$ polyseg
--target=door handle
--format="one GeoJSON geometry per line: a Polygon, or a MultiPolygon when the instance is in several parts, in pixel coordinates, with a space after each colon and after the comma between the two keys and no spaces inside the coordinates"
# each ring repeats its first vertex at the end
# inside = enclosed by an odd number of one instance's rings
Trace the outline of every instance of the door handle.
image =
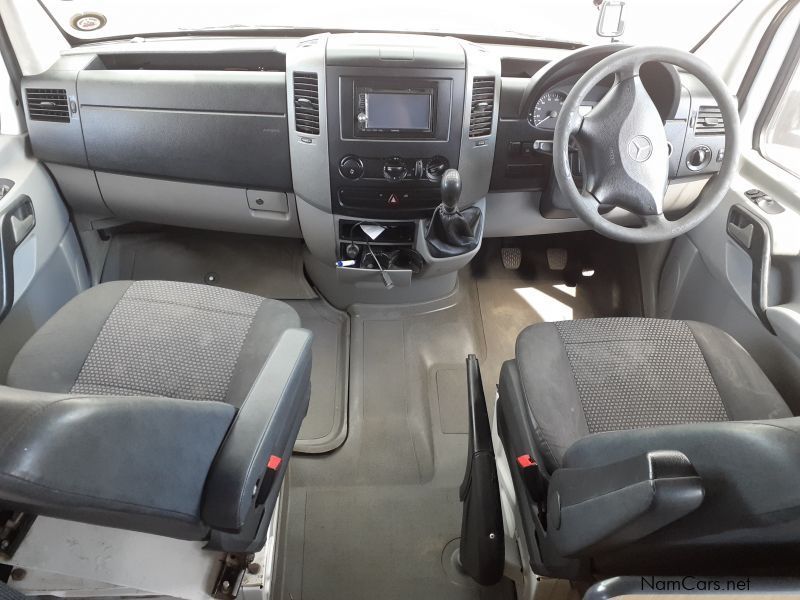
{"type": "Polygon", "coordinates": [[[751,223],[744,226],[740,226],[730,220],[727,224],[727,233],[738,242],[746,249],[750,249],[752,244],[754,229],[754,225],[751,223]]]}
{"type": "Polygon", "coordinates": [[[11,217],[11,224],[15,243],[17,246],[24,240],[34,227],[35,223],[35,218],[32,214],[20,219],[13,215],[11,217]]]}
{"type": "Polygon", "coordinates": [[[13,303],[14,293],[13,257],[17,248],[26,238],[34,228],[36,223],[33,202],[27,195],[21,195],[13,200],[7,208],[0,212],[0,322],[8,314],[13,303]]]}
{"type": "Polygon", "coordinates": [[[13,237],[13,243],[15,247],[20,245],[21,243],[33,229],[35,226],[35,216],[32,202],[29,198],[24,197],[21,202],[17,205],[9,215],[11,228],[13,237]]]}
{"type": "Polygon", "coordinates": [[[726,229],[727,234],[746,252],[752,262],[751,293],[751,301],[754,312],[761,322],[774,335],[774,328],[765,314],[768,306],[769,274],[771,262],[771,242],[769,229],[764,221],[738,204],[734,204],[730,209],[727,220],[726,229]]]}

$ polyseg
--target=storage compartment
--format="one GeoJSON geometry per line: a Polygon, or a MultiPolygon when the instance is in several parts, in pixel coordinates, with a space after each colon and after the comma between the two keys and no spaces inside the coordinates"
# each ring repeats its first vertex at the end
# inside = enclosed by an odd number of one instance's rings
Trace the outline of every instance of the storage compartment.
{"type": "Polygon", "coordinates": [[[279,73],[180,71],[99,71],[82,71],[77,78],[81,117],[88,163],[92,169],[180,179],[287,190],[292,189],[286,114],[285,74],[279,73]]]}
{"type": "Polygon", "coordinates": [[[291,237],[301,237],[297,216],[294,195],[278,192],[163,180],[102,172],[96,172],[97,183],[107,206],[117,217],[138,221],[233,232],[291,237]],[[264,202],[261,206],[255,203],[260,199],[264,202]],[[259,208],[252,209],[250,203],[259,208]]]}
{"type": "Polygon", "coordinates": [[[179,53],[143,53],[64,56],[47,72],[23,79],[24,100],[31,141],[36,157],[45,162],[129,174],[290,192],[292,185],[288,138],[285,56],[273,50],[263,52],[179,53]],[[43,107],[42,99],[57,103],[54,108],[43,107]]]}
{"type": "MultiPolygon", "coordinates": [[[[337,275],[339,282],[351,284],[357,287],[373,287],[381,289],[385,287],[382,276],[380,271],[376,269],[370,269],[347,267],[336,267],[337,275]]],[[[395,287],[406,287],[410,285],[412,278],[412,270],[405,270],[394,269],[386,271],[386,273],[395,287]]]]}
{"type": "Polygon", "coordinates": [[[414,222],[388,222],[347,220],[343,219],[338,221],[338,257],[345,262],[346,267],[364,269],[379,272],[381,268],[391,272],[408,270],[413,275],[421,274],[425,266],[425,260],[421,254],[413,248],[416,226],[414,222]],[[373,238],[368,234],[369,226],[384,228],[373,238]]]}
{"type": "Polygon", "coordinates": [[[373,244],[389,243],[396,244],[412,244],[414,239],[415,226],[414,222],[380,222],[352,220],[343,219],[339,221],[339,236],[342,241],[369,241],[373,244]],[[367,225],[379,225],[385,229],[377,239],[370,239],[366,233],[358,226],[362,224],[367,225]]]}

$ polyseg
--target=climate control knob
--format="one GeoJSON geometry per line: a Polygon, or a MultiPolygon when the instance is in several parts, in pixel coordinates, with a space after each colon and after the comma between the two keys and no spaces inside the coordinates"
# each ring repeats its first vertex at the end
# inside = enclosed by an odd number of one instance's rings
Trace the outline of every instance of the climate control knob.
{"type": "Polygon", "coordinates": [[[407,174],[408,168],[406,161],[399,157],[393,157],[386,160],[384,164],[383,171],[385,178],[394,181],[402,180],[407,174]]]}
{"type": "Polygon", "coordinates": [[[345,157],[341,160],[339,170],[342,176],[349,179],[358,179],[364,174],[364,165],[360,158],[351,155],[345,157]]]}
{"type": "Polygon", "coordinates": [[[441,180],[442,176],[449,167],[447,159],[441,156],[435,156],[427,162],[425,169],[425,176],[431,181],[437,182],[441,180]]]}

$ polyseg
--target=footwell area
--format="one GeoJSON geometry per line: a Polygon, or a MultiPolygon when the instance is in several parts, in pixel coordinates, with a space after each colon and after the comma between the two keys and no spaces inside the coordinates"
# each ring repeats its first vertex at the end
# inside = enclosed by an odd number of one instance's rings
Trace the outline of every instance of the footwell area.
{"type": "MultiPolygon", "coordinates": [[[[487,240],[472,265],[461,273],[458,288],[450,297],[421,305],[393,307],[355,305],[346,314],[332,308],[308,285],[302,271],[301,242],[170,229],[157,232],[124,233],[113,238],[102,279],[169,279],[202,283],[212,274],[214,284],[285,300],[297,310],[303,324],[314,332],[311,406],[303,426],[289,469],[275,577],[275,598],[282,600],[512,600],[515,587],[508,579],[492,589],[480,588],[454,572],[451,556],[460,535],[461,506],[457,495],[467,457],[466,356],[472,352],[480,358],[487,401],[492,407],[501,364],[514,356],[515,338],[524,327],[538,322],[587,317],[640,314],[641,297],[634,251],[593,235],[580,234],[508,241],[522,250],[519,270],[504,270],[501,260],[502,241],[487,240]],[[548,247],[562,248],[563,270],[552,270],[546,259],[548,247]]],[[[563,597],[557,586],[542,586],[542,593],[563,597]]]]}
{"type": "Polygon", "coordinates": [[[499,240],[487,240],[481,252],[471,264],[471,277],[476,285],[487,354],[481,364],[487,400],[492,408],[501,366],[504,361],[513,358],[516,338],[525,327],[536,323],[597,317],[638,316],[642,315],[641,292],[636,255],[632,247],[620,244],[591,233],[576,233],[567,235],[542,236],[510,240],[509,244],[521,248],[522,262],[518,270],[505,270],[499,257],[503,243],[499,240]],[[561,270],[551,269],[547,259],[548,250],[559,251],[566,261],[561,270]]]}
{"type": "Polygon", "coordinates": [[[334,453],[316,457],[294,456],[290,470],[289,499],[281,539],[276,594],[281,600],[426,599],[513,599],[513,584],[508,580],[492,589],[479,588],[448,574],[445,548],[460,536],[461,506],[457,497],[467,455],[466,355],[473,352],[480,358],[487,399],[493,405],[501,362],[513,358],[515,337],[524,327],[537,322],[596,316],[640,314],[640,295],[633,252],[592,236],[560,236],[556,239],[525,243],[520,270],[506,271],[500,261],[500,243],[487,243],[472,268],[462,273],[458,290],[446,300],[410,307],[352,306],[348,441],[334,453]],[[566,271],[552,271],[544,258],[546,246],[557,242],[569,252],[566,271]]]}

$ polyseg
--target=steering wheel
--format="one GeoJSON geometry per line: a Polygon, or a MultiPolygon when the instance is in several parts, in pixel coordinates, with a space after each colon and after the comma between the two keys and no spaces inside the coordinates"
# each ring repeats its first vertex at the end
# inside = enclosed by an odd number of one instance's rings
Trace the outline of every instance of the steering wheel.
{"type": "Polygon", "coordinates": [[[577,215],[596,231],[608,237],[626,242],[645,243],[672,239],[687,232],[699,224],[719,205],[734,176],[738,159],[739,125],[738,110],[725,84],[706,63],[693,55],[676,49],[656,47],[631,47],[606,57],[586,72],[571,89],[556,121],[553,144],[554,173],[558,184],[577,215]],[[667,219],[662,209],[669,178],[669,149],[664,125],[657,109],[639,78],[639,69],[645,63],[655,61],[675,65],[695,76],[704,84],[719,106],[725,126],[725,155],[718,173],[712,177],[689,212],[673,221],[667,219]],[[597,106],[586,116],[580,116],[579,108],[587,95],[598,83],[613,73],[615,77],[614,84],[597,106]],[[578,189],[572,177],[569,148],[571,138],[580,146],[585,167],[583,191],[578,189]],[[641,226],[637,228],[614,223],[602,215],[614,206],[626,209],[640,218],[641,226]]]}

